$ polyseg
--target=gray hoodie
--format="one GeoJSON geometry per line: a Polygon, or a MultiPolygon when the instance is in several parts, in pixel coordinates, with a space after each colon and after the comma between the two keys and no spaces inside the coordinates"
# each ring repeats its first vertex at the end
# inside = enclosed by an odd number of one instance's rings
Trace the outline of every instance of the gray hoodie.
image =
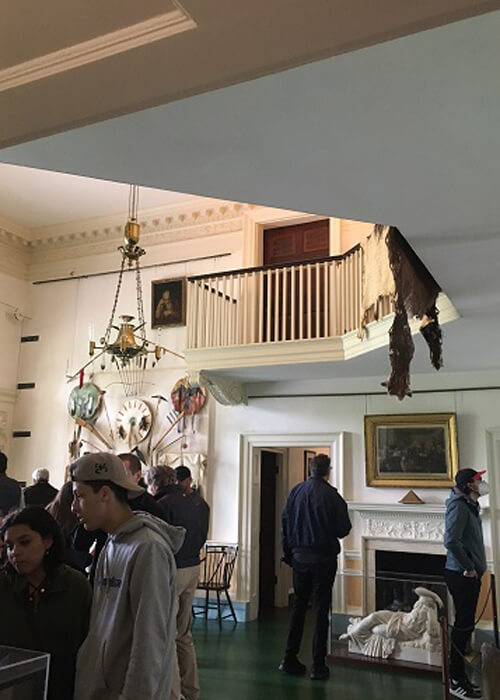
{"type": "Polygon", "coordinates": [[[487,568],[481,520],[479,515],[480,509],[479,504],[474,502],[465,494],[457,489],[453,489],[446,503],[445,529],[444,544],[447,550],[447,555],[445,567],[450,570],[457,571],[461,573],[475,569],[479,577],[483,575],[487,568]]]}
{"type": "Polygon", "coordinates": [[[99,558],[97,567],[89,633],[78,654],[74,700],[165,700],[169,698],[172,675],[171,668],[175,647],[175,566],[174,555],[182,545],[185,533],[184,529],[174,527],[147,513],[138,512],[110,536],[99,558]]]}

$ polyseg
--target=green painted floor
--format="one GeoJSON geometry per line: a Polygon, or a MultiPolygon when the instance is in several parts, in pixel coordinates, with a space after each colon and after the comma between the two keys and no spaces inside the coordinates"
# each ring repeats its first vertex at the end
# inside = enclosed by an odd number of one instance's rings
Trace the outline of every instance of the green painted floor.
{"type": "MultiPolygon", "coordinates": [[[[442,688],[438,678],[402,673],[392,673],[336,664],[331,666],[331,676],[328,682],[312,682],[309,677],[295,678],[278,672],[277,667],[281,659],[287,629],[288,611],[278,610],[255,622],[236,624],[224,621],[221,633],[216,622],[196,619],[193,628],[200,672],[201,700],[222,700],[228,698],[238,700],[330,700],[442,700],[442,688]]],[[[300,658],[306,664],[310,665],[311,631],[306,627],[300,658]]]]}

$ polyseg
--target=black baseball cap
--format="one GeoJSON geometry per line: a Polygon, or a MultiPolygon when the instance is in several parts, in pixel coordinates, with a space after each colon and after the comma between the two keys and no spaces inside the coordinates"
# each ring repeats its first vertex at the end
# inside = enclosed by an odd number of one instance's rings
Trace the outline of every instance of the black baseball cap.
{"type": "Polygon", "coordinates": [[[480,478],[487,471],[485,470],[478,471],[471,468],[466,468],[458,471],[456,475],[455,480],[457,487],[462,490],[467,486],[467,484],[480,478]]]}

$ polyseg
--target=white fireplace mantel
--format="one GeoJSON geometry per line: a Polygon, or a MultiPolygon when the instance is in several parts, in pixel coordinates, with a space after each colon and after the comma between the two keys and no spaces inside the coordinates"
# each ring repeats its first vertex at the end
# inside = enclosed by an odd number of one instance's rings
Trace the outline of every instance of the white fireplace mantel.
{"type": "Polygon", "coordinates": [[[350,512],[359,514],[362,522],[362,537],[367,537],[438,542],[442,542],[444,538],[444,526],[445,504],[417,504],[413,505],[399,504],[388,504],[358,503],[350,502],[348,506],[350,512]]]}

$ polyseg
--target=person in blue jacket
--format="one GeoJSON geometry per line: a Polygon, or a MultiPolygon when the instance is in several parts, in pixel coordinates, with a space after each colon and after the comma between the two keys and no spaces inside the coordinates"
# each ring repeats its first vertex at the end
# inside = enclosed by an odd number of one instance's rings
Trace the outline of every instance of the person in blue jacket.
{"type": "Polygon", "coordinates": [[[489,487],[482,477],[485,472],[468,468],[458,471],[455,480],[456,484],[446,502],[445,531],[444,542],[447,552],[444,576],[455,606],[455,619],[451,637],[450,664],[450,694],[461,699],[481,698],[481,689],[470,681],[466,674],[464,657],[468,643],[474,629],[477,604],[481,587],[481,579],[487,567],[478,499],[489,492],[489,487]]]}
{"type": "Polygon", "coordinates": [[[297,658],[302,637],[305,617],[309,600],[311,597],[315,619],[313,641],[313,662],[311,673],[311,680],[326,680],[329,676],[329,669],[326,663],[327,640],[329,620],[328,619],[332,590],[337,569],[337,556],[340,551],[339,539],[346,537],[351,530],[351,526],[346,503],[334,487],[328,483],[330,471],[330,458],[324,454],[318,454],[311,460],[310,475],[308,480],[295,486],[288,496],[282,515],[282,535],[283,561],[293,567],[294,599],[285,654],[278,670],[295,675],[304,675],[306,668],[297,658]]]}

